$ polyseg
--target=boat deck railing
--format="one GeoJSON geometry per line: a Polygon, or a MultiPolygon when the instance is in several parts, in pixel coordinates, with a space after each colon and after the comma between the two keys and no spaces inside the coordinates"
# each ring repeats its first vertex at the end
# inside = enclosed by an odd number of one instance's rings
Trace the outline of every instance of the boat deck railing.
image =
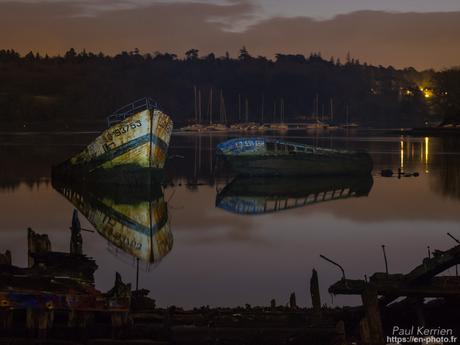
{"type": "Polygon", "coordinates": [[[151,97],[145,97],[134,101],[118,109],[114,113],[107,117],[107,123],[109,127],[124,120],[125,118],[130,116],[140,111],[148,109],[149,110],[153,110],[158,109],[158,104],[151,97]]]}

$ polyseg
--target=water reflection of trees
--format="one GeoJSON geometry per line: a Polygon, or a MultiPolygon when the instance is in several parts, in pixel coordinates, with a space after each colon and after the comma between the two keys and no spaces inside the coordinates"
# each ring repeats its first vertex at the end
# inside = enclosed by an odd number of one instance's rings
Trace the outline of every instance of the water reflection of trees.
{"type": "Polygon", "coordinates": [[[0,191],[10,191],[12,192],[16,190],[23,184],[31,190],[35,189],[39,189],[42,187],[47,187],[50,183],[50,179],[46,178],[29,179],[25,180],[21,178],[9,178],[3,179],[0,174],[0,191]]]}
{"type": "Polygon", "coordinates": [[[433,166],[430,183],[432,190],[444,196],[453,198],[460,199],[460,138],[452,137],[449,137],[440,139],[441,154],[434,155],[432,165],[433,166]]]}

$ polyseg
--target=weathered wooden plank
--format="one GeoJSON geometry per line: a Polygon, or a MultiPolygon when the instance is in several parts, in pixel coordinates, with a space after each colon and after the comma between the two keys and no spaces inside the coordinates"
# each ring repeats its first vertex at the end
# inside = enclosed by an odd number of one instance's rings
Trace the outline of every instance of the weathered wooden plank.
{"type": "Polygon", "coordinates": [[[369,331],[370,344],[382,345],[385,344],[384,339],[382,324],[380,316],[380,311],[379,307],[377,291],[375,287],[371,284],[366,284],[365,288],[362,295],[362,299],[366,317],[365,316],[366,320],[369,331]]]}
{"type": "MultiPolygon", "coordinates": [[[[372,284],[376,287],[378,295],[383,295],[394,296],[391,298],[396,298],[400,296],[440,297],[445,297],[460,296],[460,277],[434,277],[427,283],[421,283],[417,285],[408,284],[404,279],[394,280],[386,280],[373,281],[372,284]]],[[[365,291],[366,282],[362,280],[351,280],[350,279],[338,281],[329,288],[329,292],[334,294],[355,295],[360,295],[365,291]]]]}
{"type": "Polygon", "coordinates": [[[312,275],[312,276],[310,280],[310,295],[311,293],[312,306],[315,314],[320,315],[321,313],[321,300],[319,287],[319,283],[317,271],[313,268],[312,275]]]}

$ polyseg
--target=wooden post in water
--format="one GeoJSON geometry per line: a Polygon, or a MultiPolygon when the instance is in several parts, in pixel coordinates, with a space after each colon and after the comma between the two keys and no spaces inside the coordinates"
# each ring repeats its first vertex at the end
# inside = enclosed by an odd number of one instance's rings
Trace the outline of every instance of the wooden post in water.
{"type": "Polygon", "coordinates": [[[6,249],[5,254],[0,254],[0,265],[11,265],[12,263],[11,253],[8,249],[7,251],[6,249]]]}
{"type": "Polygon", "coordinates": [[[70,249],[70,253],[74,255],[82,255],[83,251],[82,246],[81,225],[78,216],[78,210],[74,209],[72,217],[71,228],[70,226],[71,234],[70,249]]]}
{"type": "MultiPolygon", "coordinates": [[[[371,284],[367,284],[363,292],[362,297],[363,304],[365,312],[365,319],[363,327],[368,329],[369,343],[377,345],[381,345],[385,344],[384,339],[383,331],[380,314],[377,291],[375,287],[371,284]]],[[[361,340],[365,341],[364,339],[361,340]]]]}
{"type": "Polygon", "coordinates": [[[319,287],[319,283],[317,271],[313,268],[312,275],[310,281],[310,291],[312,303],[313,311],[316,316],[320,316],[321,312],[321,300],[319,287]]]}
{"type": "Polygon", "coordinates": [[[294,292],[290,294],[289,305],[290,309],[297,309],[296,298],[295,292],[294,292]]]}
{"type": "MultiPolygon", "coordinates": [[[[121,276],[118,272],[116,272],[115,283],[113,288],[106,293],[106,297],[108,298],[110,304],[110,300],[128,300],[128,305],[131,306],[131,284],[127,284],[123,283],[121,276]]],[[[120,332],[122,328],[126,327],[129,323],[130,319],[128,311],[111,312],[112,336],[117,337],[120,332]]]]}
{"type": "Polygon", "coordinates": [[[51,251],[51,243],[47,234],[41,235],[36,233],[30,228],[28,228],[28,267],[32,267],[34,264],[33,254],[38,253],[45,253],[51,251]]]}
{"type": "Polygon", "coordinates": [[[276,300],[274,299],[273,298],[270,302],[270,306],[272,310],[275,310],[276,308],[276,300]]]}

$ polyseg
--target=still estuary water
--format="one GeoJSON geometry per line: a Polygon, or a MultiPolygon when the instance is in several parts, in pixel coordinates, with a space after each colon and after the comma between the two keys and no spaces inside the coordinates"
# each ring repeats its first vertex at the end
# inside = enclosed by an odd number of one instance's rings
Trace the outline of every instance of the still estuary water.
{"type": "Polygon", "coordinates": [[[280,304],[287,304],[290,292],[296,292],[298,305],[309,305],[309,280],[313,267],[318,271],[323,303],[330,305],[356,304],[361,302],[356,298],[338,296],[333,299],[327,292],[327,288],[342,277],[340,271],[318,255],[323,254],[341,264],[348,278],[362,279],[366,275],[386,271],[381,246],[386,245],[389,273],[406,273],[428,256],[428,250],[451,248],[456,243],[446,235],[447,231],[460,239],[460,140],[452,138],[405,137],[374,132],[355,131],[351,132],[289,132],[292,140],[325,147],[367,150],[373,158],[374,170],[372,176],[361,178],[310,178],[263,181],[256,179],[233,180],[227,176],[216,177],[214,173],[215,146],[230,136],[217,134],[187,135],[177,133],[172,136],[167,173],[168,183],[152,193],[151,200],[130,201],[130,190],[117,191],[115,200],[110,194],[87,197],[53,188],[50,177],[50,167],[82,149],[97,133],[0,134],[0,252],[11,249],[14,266],[27,266],[27,228],[49,235],[53,250],[68,252],[71,233],[69,229],[73,210],[78,207],[83,228],[96,231],[83,231],[83,253],[95,259],[99,267],[96,273],[96,287],[104,291],[112,288],[116,271],[135,288],[137,266],[139,262],[139,288],[147,288],[160,306],[175,305],[185,307],[211,306],[268,305],[273,297],[280,304]],[[149,217],[157,228],[153,239],[142,237],[142,229],[132,236],[124,230],[117,233],[120,224],[149,217]],[[417,172],[419,176],[380,177],[381,169],[391,169],[397,173],[398,168],[409,174],[417,172]]]}

